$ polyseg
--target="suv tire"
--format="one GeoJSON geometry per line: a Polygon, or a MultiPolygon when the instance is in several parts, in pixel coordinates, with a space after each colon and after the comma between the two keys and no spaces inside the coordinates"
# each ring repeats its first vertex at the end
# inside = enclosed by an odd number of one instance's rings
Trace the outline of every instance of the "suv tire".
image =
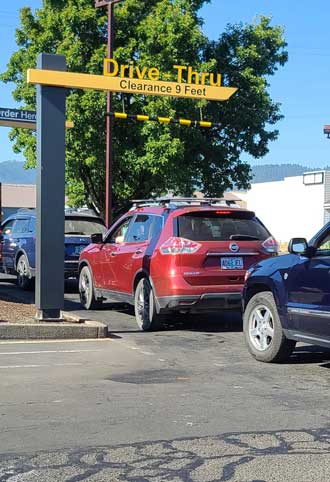
{"type": "Polygon", "coordinates": [[[20,255],[17,261],[16,267],[17,277],[17,285],[23,290],[31,290],[33,286],[33,280],[28,260],[26,256],[27,255],[21,254],[23,255],[20,255]]]}
{"type": "Polygon", "coordinates": [[[158,327],[159,317],[156,312],[155,301],[154,293],[151,284],[147,278],[142,278],[137,285],[134,296],[134,308],[136,321],[141,331],[149,331],[158,327]]]}
{"type": "Polygon", "coordinates": [[[102,300],[96,300],[94,287],[92,274],[88,266],[84,266],[80,271],[79,280],[79,289],[80,301],[83,308],[87,310],[98,309],[102,304],[102,300]]]}
{"type": "Polygon", "coordinates": [[[287,339],[284,334],[274,298],[272,293],[268,291],[256,293],[248,303],[243,316],[243,329],[248,349],[254,358],[262,362],[281,362],[286,360],[292,352],[295,346],[296,342],[292,340],[287,339]]]}

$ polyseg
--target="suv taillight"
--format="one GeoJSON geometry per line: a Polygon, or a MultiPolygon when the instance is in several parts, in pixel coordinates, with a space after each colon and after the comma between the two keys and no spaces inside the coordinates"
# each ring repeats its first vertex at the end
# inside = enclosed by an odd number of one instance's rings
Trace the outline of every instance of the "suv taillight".
{"type": "Polygon", "coordinates": [[[279,243],[271,236],[265,240],[262,244],[262,247],[269,253],[271,253],[278,254],[279,250],[279,243]]]}
{"type": "Polygon", "coordinates": [[[192,254],[196,252],[202,245],[198,243],[184,238],[178,237],[170,237],[167,241],[162,244],[160,248],[160,252],[165,255],[170,254],[168,255],[187,254],[192,254]]]}

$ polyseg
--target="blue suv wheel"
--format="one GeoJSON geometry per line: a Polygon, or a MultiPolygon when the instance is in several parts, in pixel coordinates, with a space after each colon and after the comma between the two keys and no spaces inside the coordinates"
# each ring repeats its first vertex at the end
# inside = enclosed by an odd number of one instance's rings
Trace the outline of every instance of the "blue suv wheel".
{"type": "Polygon", "coordinates": [[[17,266],[16,264],[17,279],[17,283],[20,288],[24,290],[28,290],[32,288],[33,286],[33,279],[27,257],[23,254],[22,254],[18,257],[17,266]]]}
{"type": "Polygon", "coordinates": [[[287,339],[284,334],[274,298],[272,293],[268,291],[263,291],[254,295],[248,303],[244,313],[243,322],[243,327],[245,338],[249,351],[253,357],[262,362],[280,362],[286,360],[292,352],[295,346],[296,342],[292,340],[287,339]]]}

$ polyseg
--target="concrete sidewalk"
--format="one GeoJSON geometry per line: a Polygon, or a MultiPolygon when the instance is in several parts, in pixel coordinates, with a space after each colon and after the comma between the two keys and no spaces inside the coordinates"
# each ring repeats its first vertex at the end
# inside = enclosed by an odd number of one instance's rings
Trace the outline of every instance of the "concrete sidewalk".
{"type": "MultiPolygon", "coordinates": [[[[16,339],[20,340],[39,339],[81,339],[104,338],[108,335],[108,326],[102,322],[88,319],[88,314],[86,311],[86,318],[79,315],[75,315],[70,309],[72,304],[76,308],[76,304],[69,301],[65,301],[65,308],[70,311],[63,311],[63,320],[54,322],[38,322],[33,318],[36,311],[34,307],[34,292],[30,292],[21,290],[14,284],[15,278],[1,274],[0,279],[0,306],[3,305],[2,314],[0,311],[0,339],[16,339]],[[16,309],[17,311],[11,312],[16,309]]],[[[72,291],[72,286],[68,288],[72,291]]]]}

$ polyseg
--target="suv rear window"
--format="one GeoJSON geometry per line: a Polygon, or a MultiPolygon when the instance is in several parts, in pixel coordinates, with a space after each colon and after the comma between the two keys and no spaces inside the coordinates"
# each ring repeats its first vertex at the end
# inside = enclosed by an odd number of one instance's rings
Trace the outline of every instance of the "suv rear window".
{"type": "Polygon", "coordinates": [[[214,212],[207,213],[203,212],[191,213],[183,215],[178,218],[178,226],[179,236],[195,241],[215,241],[238,240],[257,240],[264,241],[271,235],[252,212],[245,211],[220,213],[214,212]]]}
{"type": "Polygon", "coordinates": [[[65,216],[65,235],[86,235],[91,236],[89,235],[100,233],[104,234],[106,232],[106,228],[103,223],[101,219],[100,220],[96,218],[69,217],[65,216]]]}

